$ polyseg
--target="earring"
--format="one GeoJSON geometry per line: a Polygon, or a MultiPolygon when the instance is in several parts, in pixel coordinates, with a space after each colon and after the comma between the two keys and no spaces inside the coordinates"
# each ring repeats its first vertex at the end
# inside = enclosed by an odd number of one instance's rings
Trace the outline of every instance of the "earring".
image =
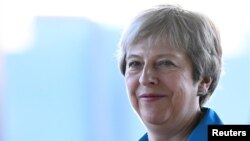
{"type": "Polygon", "coordinates": [[[205,95],[205,91],[204,90],[200,85],[197,92],[197,96],[204,96],[205,95]]]}

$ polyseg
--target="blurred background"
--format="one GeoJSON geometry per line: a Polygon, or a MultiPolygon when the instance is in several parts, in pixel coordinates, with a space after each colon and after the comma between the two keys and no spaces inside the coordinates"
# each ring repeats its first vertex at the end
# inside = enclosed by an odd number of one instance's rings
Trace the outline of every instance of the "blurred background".
{"type": "Polygon", "coordinates": [[[122,30],[133,16],[141,10],[156,4],[167,3],[179,4],[185,8],[201,12],[211,17],[220,28],[224,55],[223,73],[218,87],[206,106],[213,108],[221,117],[226,124],[250,124],[250,92],[249,88],[250,72],[249,62],[250,58],[250,20],[247,0],[230,1],[202,0],[191,0],[187,1],[181,0],[150,0],[146,2],[142,0],[69,0],[0,0],[0,141],[7,141],[106,141],[129,141],[138,140],[146,131],[131,108],[127,97],[123,77],[119,71],[115,56],[117,46],[122,30]]]}

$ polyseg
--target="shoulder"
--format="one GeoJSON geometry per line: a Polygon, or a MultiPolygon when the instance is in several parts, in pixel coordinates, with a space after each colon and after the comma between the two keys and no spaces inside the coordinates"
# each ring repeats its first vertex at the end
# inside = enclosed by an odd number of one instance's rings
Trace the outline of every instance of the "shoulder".
{"type": "Polygon", "coordinates": [[[204,107],[203,109],[202,107],[203,116],[199,123],[197,125],[191,133],[188,139],[188,141],[196,141],[198,140],[207,141],[207,137],[208,135],[207,133],[208,125],[222,125],[223,123],[218,114],[213,110],[209,108],[204,107]]]}
{"type": "Polygon", "coordinates": [[[204,114],[204,115],[201,121],[200,120],[200,124],[204,124],[206,126],[210,124],[214,124],[219,125],[223,124],[222,120],[221,119],[217,113],[213,110],[209,108],[205,107],[204,108],[203,106],[202,111],[204,114]]]}
{"type": "Polygon", "coordinates": [[[148,141],[148,137],[147,133],[145,134],[143,134],[145,135],[141,137],[138,141],[148,141]]]}

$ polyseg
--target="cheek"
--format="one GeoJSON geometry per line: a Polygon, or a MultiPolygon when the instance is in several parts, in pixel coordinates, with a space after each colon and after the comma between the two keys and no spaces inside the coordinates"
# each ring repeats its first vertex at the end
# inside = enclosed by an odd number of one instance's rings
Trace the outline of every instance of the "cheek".
{"type": "Polygon", "coordinates": [[[131,92],[134,88],[133,89],[134,85],[134,80],[130,78],[132,77],[127,76],[125,76],[125,84],[128,92],[131,93],[131,92]]]}
{"type": "Polygon", "coordinates": [[[160,77],[162,78],[161,82],[163,82],[166,88],[167,88],[173,93],[174,93],[180,89],[182,84],[181,84],[182,82],[179,76],[177,75],[165,75],[164,77],[160,77]]]}
{"type": "Polygon", "coordinates": [[[189,104],[194,102],[197,96],[196,95],[196,86],[195,86],[193,81],[192,78],[188,77],[187,77],[184,75],[173,75],[169,80],[164,83],[167,83],[168,87],[172,92],[173,93],[173,97],[172,101],[178,105],[189,105],[189,104]]]}
{"type": "Polygon", "coordinates": [[[129,89],[129,91],[134,93],[139,84],[139,78],[137,77],[138,76],[133,74],[132,76],[130,73],[126,73],[125,76],[125,81],[127,89],[128,91],[129,89]]]}
{"type": "Polygon", "coordinates": [[[194,97],[195,93],[195,87],[193,83],[194,83],[192,79],[183,75],[177,73],[177,74],[166,76],[169,78],[162,78],[164,79],[165,87],[167,87],[173,94],[174,99],[180,101],[184,101],[190,97],[194,97]]]}
{"type": "Polygon", "coordinates": [[[131,97],[131,96],[135,96],[136,94],[136,89],[138,86],[138,82],[136,78],[137,77],[132,77],[128,75],[129,76],[125,76],[125,81],[127,90],[127,94],[131,97]]]}
{"type": "Polygon", "coordinates": [[[136,92],[138,85],[138,81],[135,76],[131,77],[133,76],[125,75],[125,80],[127,91],[127,92],[130,102],[135,109],[137,109],[138,105],[138,101],[137,99],[136,92]]]}
{"type": "Polygon", "coordinates": [[[168,88],[172,88],[175,92],[175,90],[177,91],[181,89],[185,90],[190,89],[191,89],[195,86],[192,84],[194,84],[193,80],[191,76],[185,73],[173,72],[175,73],[168,74],[164,76],[166,77],[162,79],[166,81],[164,82],[170,87],[168,88]]]}

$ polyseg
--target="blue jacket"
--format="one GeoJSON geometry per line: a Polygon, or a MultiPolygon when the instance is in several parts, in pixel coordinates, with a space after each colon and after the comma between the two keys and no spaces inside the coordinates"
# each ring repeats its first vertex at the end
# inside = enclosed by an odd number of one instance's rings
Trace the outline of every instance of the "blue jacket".
{"type": "MultiPolygon", "coordinates": [[[[200,122],[199,123],[193,130],[189,136],[187,141],[207,141],[208,139],[208,125],[222,125],[223,123],[219,117],[216,112],[209,108],[204,108],[206,107],[202,108],[202,113],[203,111],[204,115],[200,122]]],[[[138,141],[148,141],[148,138],[147,133],[138,141]]]]}

